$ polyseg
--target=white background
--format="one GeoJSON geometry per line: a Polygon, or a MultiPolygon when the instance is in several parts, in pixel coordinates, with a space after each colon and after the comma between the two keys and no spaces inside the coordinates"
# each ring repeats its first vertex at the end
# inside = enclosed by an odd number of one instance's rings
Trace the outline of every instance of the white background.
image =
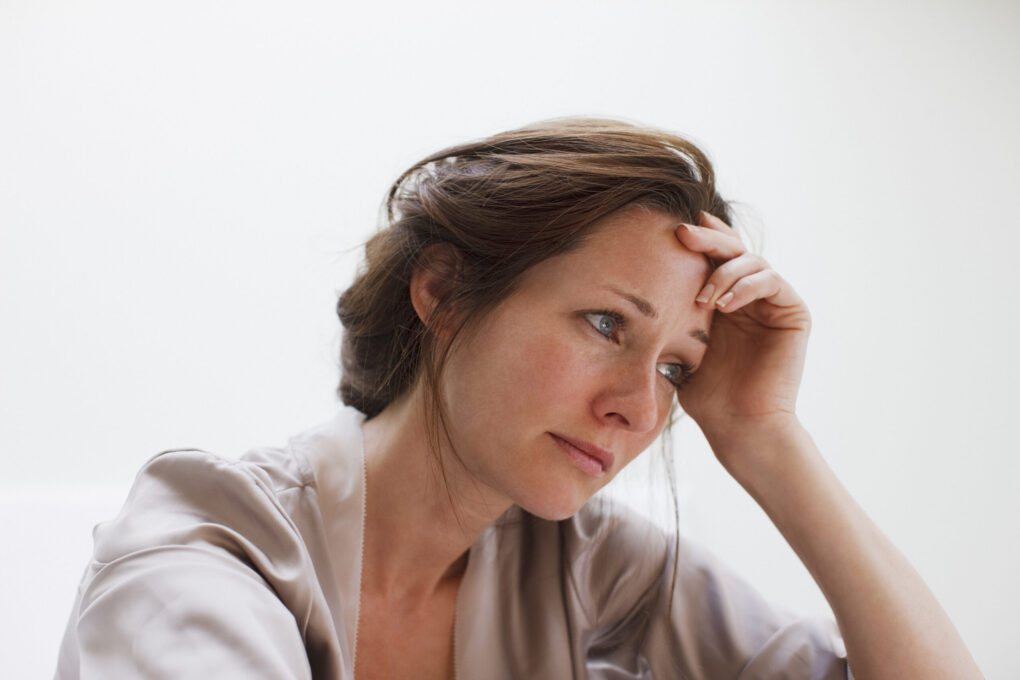
{"type": "MultiPolygon", "coordinates": [[[[1020,530],[1016,441],[1020,187],[1020,4],[1013,2],[465,2],[339,3],[291,1],[76,2],[0,0],[0,532],[0,652],[6,677],[48,677],[90,543],[89,528],[116,511],[139,465],[162,448],[196,446],[230,455],[284,438],[331,415],[336,403],[338,324],[332,312],[336,294],[349,282],[387,186],[406,165],[443,146],[559,114],[600,114],[656,125],[691,136],[714,160],[724,196],[739,201],[744,222],[760,233],[764,254],[799,290],[813,310],[815,326],[800,404],[803,419],[846,486],[914,563],[944,605],[989,678],[1020,678],[1016,653],[1020,530]]],[[[772,599],[808,614],[826,611],[821,595],[764,515],[716,463],[689,421],[677,427],[683,529],[721,555],[772,599]]],[[[617,489],[639,505],[650,505],[634,485],[617,489]]]]}

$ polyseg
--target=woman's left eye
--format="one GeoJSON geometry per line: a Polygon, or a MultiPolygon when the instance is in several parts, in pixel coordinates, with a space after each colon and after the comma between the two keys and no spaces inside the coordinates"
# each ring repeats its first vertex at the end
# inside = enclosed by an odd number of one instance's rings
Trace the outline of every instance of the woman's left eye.
{"type": "Polygon", "coordinates": [[[588,323],[598,332],[607,338],[612,339],[622,324],[622,318],[617,314],[610,312],[600,311],[602,312],[588,312],[584,316],[588,323]]]}
{"type": "Polygon", "coordinates": [[[675,387],[679,389],[688,381],[693,373],[693,369],[686,364],[670,363],[661,363],[656,366],[659,373],[665,377],[675,387]]]}

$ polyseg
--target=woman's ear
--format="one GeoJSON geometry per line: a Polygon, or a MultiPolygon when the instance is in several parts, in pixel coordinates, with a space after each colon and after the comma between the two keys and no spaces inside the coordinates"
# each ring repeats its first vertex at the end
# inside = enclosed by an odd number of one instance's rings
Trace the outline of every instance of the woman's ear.
{"type": "Polygon", "coordinates": [[[437,318],[435,314],[440,302],[445,299],[454,286],[461,262],[460,252],[452,245],[443,243],[428,246],[419,257],[411,276],[410,287],[411,302],[419,318],[432,333],[441,337],[445,336],[448,330],[448,315],[443,319],[437,318]]]}

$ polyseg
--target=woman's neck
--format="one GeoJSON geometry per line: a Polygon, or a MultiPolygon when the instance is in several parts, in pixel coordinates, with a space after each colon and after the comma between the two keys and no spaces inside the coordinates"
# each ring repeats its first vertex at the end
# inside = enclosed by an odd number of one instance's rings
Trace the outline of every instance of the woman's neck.
{"type": "Polygon", "coordinates": [[[425,603],[460,579],[466,567],[468,550],[482,532],[511,506],[510,500],[479,483],[445,444],[438,453],[430,447],[421,385],[363,424],[366,465],[366,506],[362,590],[387,600],[408,604],[425,603]]]}

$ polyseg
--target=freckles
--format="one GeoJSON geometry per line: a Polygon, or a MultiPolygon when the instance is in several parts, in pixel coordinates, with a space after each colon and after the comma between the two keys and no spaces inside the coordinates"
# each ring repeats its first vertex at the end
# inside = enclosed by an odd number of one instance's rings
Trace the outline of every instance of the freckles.
{"type": "Polygon", "coordinates": [[[525,371],[529,381],[535,388],[546,391],[555,391],[576,382],[578,368],[576,364],[578,360],[576,351],[564,347],[558,343],[539,343],[529,351],[526,361],[528,366],[522,367],[525,371]]]}

